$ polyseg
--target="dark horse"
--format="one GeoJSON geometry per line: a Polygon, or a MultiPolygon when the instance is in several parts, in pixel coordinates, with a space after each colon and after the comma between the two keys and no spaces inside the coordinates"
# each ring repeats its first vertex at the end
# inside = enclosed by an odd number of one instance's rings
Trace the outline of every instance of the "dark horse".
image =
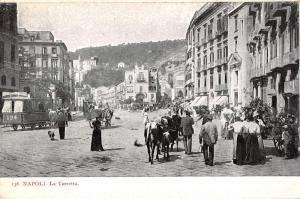
{"type": "Polygon", "coordinates": [[[176,140],[177,151],[179,151],[178,148],[178,137],[180,129],[181,117],[177,115],[173,115],[172,118],[168,116],[164,116],[161,118],[161,122],[163,126],[164,131],[168,131],[169,132],[171,148],[171,151],[173,151],[173,146],[176,140]]]}
{"type": "Polygon", "coordinates": [[[159,150],[159,147],[162,140],[163,133],[161,126],[157,123],[153,122],[149,122],[146,127],[147,133],[145,138],[146,142],[147,150],[148,148],[149,161],[152,165],[153,164],[153,160],[155,148],[155,146],[157,150],[156,159],[159,160],[158,154],[159,150]]]}

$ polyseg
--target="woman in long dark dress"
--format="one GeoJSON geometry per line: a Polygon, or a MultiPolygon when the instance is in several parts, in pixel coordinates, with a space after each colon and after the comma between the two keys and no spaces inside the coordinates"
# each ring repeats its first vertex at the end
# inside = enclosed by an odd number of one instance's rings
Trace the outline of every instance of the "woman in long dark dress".
{"type": "Polygon", "coordinates": [[[99,118],[96,118],[96,119],[92,124],[91,128],[94,128],[92,136],[91,149],[91,151],[104,151],[103,146],[102,148],[102,143],[101,126],[101,121],[99,121],[99,118]]]}
{"type": "Polygon", "coordinates": [[[245,137],[246,151],[245,160],[245,164],[255,164],[262,160],[263,157],[262,156],[260,150],[258,136],[260,136],[260,129],[259,125],[255,122],[253,116],[251,115],[249,115],[244,123],[244,129],[243,129],[245,137]]]}

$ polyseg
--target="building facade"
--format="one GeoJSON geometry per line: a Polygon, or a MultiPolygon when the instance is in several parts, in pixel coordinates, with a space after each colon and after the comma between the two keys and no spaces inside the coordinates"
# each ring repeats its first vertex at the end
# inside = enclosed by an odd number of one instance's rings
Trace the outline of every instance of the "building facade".
{"type": "Polygon", "coordinates": [[[131,98],[137,102],[151,102],[156,103],[156,94],[157,86],[155,86],[155,84],[157,79],[156,75],[158,71],[151,69],[151,70],[146,66],[142,65],[140,66],[136,65],[134,69],[134,70],[125,71],[125,76],[126,92],[125,96],[127,100],[128,99],[131,98]],[[151,82],[149,82],[149,79],[151,79],[151,82]],[[151,92],[149,90],[150,88],[151,92]]]}
{"type": "Polygon", "coordinates": [[[295,115],[299,116],[299,5],[295,2],[245,2],[243,3],[206,3],[200,10],[196,12],[189,26],[186,39],[188,44],[187,55],[185,70],[185,94],[186,100],[194,99],[191,104],[195,104],[196,96],[207,96],[209,109],[218,104],[224,105],[228,104],[233,107],[241,107],[247,105],[253,98],[259,98],[268,104],[273,108],[274,114],[284,110],[295,115]]]}
{"type": "Polygon", "coordinates": [[[185,70],[185,100],[190,101],[193,99],[198,101],[199,97],[208,98],[202,102],[210,102],[207,104],[201,104],[203,105],[207,105],[211,108],[216,105],[219,104],[223,105],[228,104],[228,82],[229,84],[228,70],[228,13],[233,9],[234,5],[233,3],[206,3],[200,10],[195,13],[187,32],[186,36],[187,46],[187,56],[185,70]]]}
{"type": "Polygon", "coordinates": [[[70,60],[65,43],[60,40],[55,41],[53,34],[49,31],[28,31],[24,28],[18,28],[19,40],[19,62],[21,66],[20,85],[20,90],[28,93],[35,98],[52,98],[53,102],[53,108],[64,105],[70,105],[72,100],[70,96],[72,96],[70,83],[72,79],[70,71],[72,67],[70,64],[70,60]],[[57,91],[50,91],[55,90],[57,91]]]}
{"type": "Polygon", "coordinates": [[[2,92],[12,92],[19,91],[20,67],[18,61],[18,45],[17,22],[17,5],[14,3],[0,3],[0,113],[3,105],[2,96],[2,92]]]}
{"type": "Polygon", "coordinates": [[[249,10],[249,15],[252,16],[253,22],[253,30],[248,41],[249,51],[252,61],[250,77],[252,88],[252,93],[253,97],[257,97],[268,103],[273,108],[274,114],[284,110],[299,117],[299,4],[296,2],[267,2],[265,3],[253,3],[249,10]]]}

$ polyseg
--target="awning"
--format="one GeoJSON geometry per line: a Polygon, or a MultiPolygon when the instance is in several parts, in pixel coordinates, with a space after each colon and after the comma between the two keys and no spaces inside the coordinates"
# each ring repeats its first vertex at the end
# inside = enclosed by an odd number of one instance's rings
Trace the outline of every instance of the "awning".
{"type": "Polygon", "coordinates": [[[191,102],[190,106],[193,107],[201,97],[197,97],[191,102]]]}
{"type": "Polygon", "coordinates": [[[210,104],[214,106],[216,105],[218,100],[219,100],[221,96],[218,96],[214,97],[214,98],[211,102],[210,104]]]}
{"type": "Polygon", "coordinates": [[[207,99],[209,98],[206,96],[201,96],[199,100],[194,104],[194,108],[196,106],[201,106],[202,105],[207,106],[208,104],[207,99]]]}
{"type": "Polygon", "coordinates": [[[216,102],[216,104],[223,106],[227,105],[228,103],[228,96],[220,96],[220,97],[216,102]]]}

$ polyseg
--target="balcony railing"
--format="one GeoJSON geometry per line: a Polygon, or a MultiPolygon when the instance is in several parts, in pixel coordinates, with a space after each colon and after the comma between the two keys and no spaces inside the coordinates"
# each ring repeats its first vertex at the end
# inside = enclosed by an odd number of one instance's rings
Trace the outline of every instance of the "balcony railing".
{"type": "Polygon", "coordinates": [[[284,93],[299,94],[299,79],[297,79],[293,80],[284,82],[284,93]]]}
{"type": "Polygon", "coordinates": [[[146,80],[142,78],[139,78],[135,81],[140,82],[146,82],[146,80]]]}
{"type": "Polygon", "coordinates": [[[198,89],[200,93],[208,92],[207,91],[207,87],[201,87],[198,89]]]}
{"type": "Polygon", "coordinates": [[[214,87],[215,91],[219,91],[228,90],[228,85],[226,84],[218,84],[220,85],[215,85],[215,89],[214,87]]]}

